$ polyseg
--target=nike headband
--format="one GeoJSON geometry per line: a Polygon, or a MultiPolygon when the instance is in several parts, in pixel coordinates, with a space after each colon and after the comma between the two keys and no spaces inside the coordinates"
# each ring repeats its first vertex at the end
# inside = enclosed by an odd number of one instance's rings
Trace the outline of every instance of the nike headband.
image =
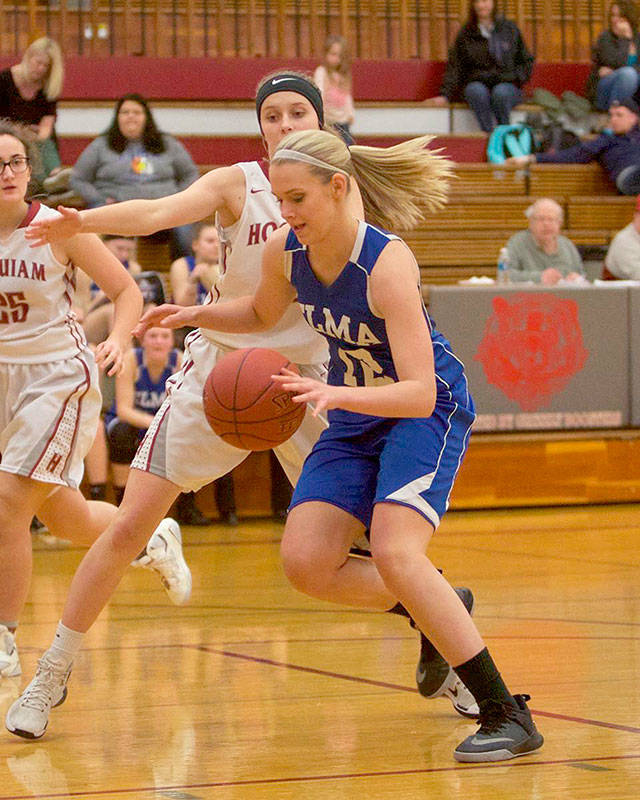
{"type": "Polygon", "coordinates": [[[317,115],[321,129],[324,124],[324,114],[322,97],[318,88],[310,81],[299,75],[283,73],[276,75],[261,86],[256,97],[256,110],[260,127],[260,113],[262,105],[268,96],[281,91],[290,91],[304,96],[312,105],[317,115]]]}

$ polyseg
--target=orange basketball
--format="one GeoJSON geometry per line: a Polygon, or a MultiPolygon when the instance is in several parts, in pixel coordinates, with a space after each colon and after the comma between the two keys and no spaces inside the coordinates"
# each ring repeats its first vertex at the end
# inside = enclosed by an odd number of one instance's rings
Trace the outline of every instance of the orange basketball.
{"type": "Polygon", "coordinates": [[[306,404],[293,403],[292,394],[283,390],[271,377],[285,367],[299,374],[297,367],[277,351],[264,348],[246,348],[226,354],[218,361],[206,380],[203,391],[204,412],[211,427],[225,442],[241,449],[254,451],[271,449],[287,440],[301,425],[306,410],[306,404]]]}

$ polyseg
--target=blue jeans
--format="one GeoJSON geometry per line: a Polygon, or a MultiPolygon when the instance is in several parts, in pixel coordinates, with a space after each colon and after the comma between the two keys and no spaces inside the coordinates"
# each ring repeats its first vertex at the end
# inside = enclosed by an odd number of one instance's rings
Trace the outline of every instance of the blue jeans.
{"type": "Polygon", "coordinates": [[[612,102],[617,101],[621,101],[633,96],[639,86],[640,80],[640,76],[634,67],[629,66],[625,66],[599,79],[596,91],[596,105],[599,110],[607,112],[612,102]]]}
{"type": "Polygon", "coordinates": [[[464,90],[464,97],[476,116],[482,130],[486,132],[491,132],[495,126],[494,116],[498,124],[509,124],[509,118],[512,108],[522,101],[522,91],[512,83],[499,83],[491,89],[481,82],[475,81],[468,84],[464,90]]]}

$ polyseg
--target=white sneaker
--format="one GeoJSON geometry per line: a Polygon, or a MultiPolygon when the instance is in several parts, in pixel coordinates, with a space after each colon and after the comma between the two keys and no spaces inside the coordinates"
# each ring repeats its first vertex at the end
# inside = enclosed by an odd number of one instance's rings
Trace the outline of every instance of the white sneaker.
{"type": "Polygon", "coordinates": [[[54,660],[46,652],[38,662],[38,668],[35,676],[19,698],[10,706],[5,719],[5,724],[8,731],[23,738],[34,739],[42,737],[46,730],[51,709],[63,703],[67,695],[67,689],[66,685],[72,666],[54,660]]]}
{"type": "Polygon", "coordinates": [[[172,602],[177,605],[183,605],[187,603],[191,595],[192,583],[191,573],[183,555],[181,533],[178,523],[173,519],[168,517],[161,522],[152,535],[145,549],[145,553],[132,562],[132,566],[148,568],[158,573],[167,592],[172,602]]]}
{"type": "Polygon", "coordinates": [[[17,648],[15,642],[15,636],[5,625],[0,625],[0,677],[12,677],[19,676],[22,671],[17,648]]]}
{"type": "Polygon", "coordinates": [[[447,697],[451,701],[456,712],[465,717],[476,718],[480,715],[480,711],[475,699],[469,690],[451,667],[450,672],[447,679],[436,696],[441,697],[447,697]]]}

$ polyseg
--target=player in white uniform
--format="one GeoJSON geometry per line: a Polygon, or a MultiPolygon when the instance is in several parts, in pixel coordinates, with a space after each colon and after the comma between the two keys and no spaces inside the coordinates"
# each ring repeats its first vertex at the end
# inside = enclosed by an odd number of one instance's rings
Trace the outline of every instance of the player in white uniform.
{"type": "Polygon", "coordinates": [[[21,669],[14,635],[32,575],[30,521],[36,512],[54,534],[88,546],[93,543],[114,516],[117,507],[103,502],[87,502],[78,488],[82,475],[84,458],[93,440],[101,408],[97,367],[106,368],[111,376],[120,372],[132,329],[142,308],[142,298],[134,281],[96,235],[78,235],[61,244],[32,247],[24,239],[29,222],[59,217],[58,212],[25,200],[33,156],[30,131],[20,126],[0,120],[0,494],[0,678],[20,675],[21,669]],[[102,287],[115,305],[115,326],[108,339],[96,348],[95,359],[71,310],[78,266],[102,287]]]}
{"type": "MultiPolygon", "coordinates": [[[[67,674],[84,632],[90,627],[116,587],[127,564],[181,490],[195,490],[228,472],[249,454],[225,443],[210,428],[203,413],[202,389],[210,371],[218,359],[231,349],[253,346],[272,347],[299,365],[303,375],[324,379],[327,352],[324,340],[305,323],[298,305],[293,303],[278,325],[266,335],[231,335],[200,328],[187,336],[182,370],[167,382],[168,395],[136,453],[119,512],[112,524],[83,560],[73,580],[61,622],[79,637],[69,644],[66,667],[44,677],[51,699],[47,706],[31,707],[20,698],[8,712],[7,727],[14,732],[35,737],[43,735],[50,710],[65,695],[67,674]]],[[[59,223],[34,226],[31,234],[34,241],[57,241],[79,231],[141,235],[188,222],[195,222],[215,213],[223,250],[221,278],[212,289],[209,302],[220,304],[252,293],[259,281],[262,253],[267,236],[284,222],[264,170],[258,162],[250,162],[213,170],[176,195],[155,200],[136,200],[80,212],[64,208],[59,223]]],[[[323,126],[322,98],[316,85],[300,74],[288,72],[266,77],[259,86],[256,101],[259,123],[268,154],[272,153],[282,138],[294,130],[316,129],[323,126]]],[[[296,483],[303,461],[327,423],[309,411],[297,433],[275,451],[292,483],[296,483]]],[[[434,665],[445,670],[433,695],[448,693],[459,713],[473,713],[474,699],[439,656],[434,665]]],[[[355,215],[362,215],[362,205],[357,190],[350,195],[355,215]]],[[[393,613],[407,613],[394,607],[393,613]]]]}

